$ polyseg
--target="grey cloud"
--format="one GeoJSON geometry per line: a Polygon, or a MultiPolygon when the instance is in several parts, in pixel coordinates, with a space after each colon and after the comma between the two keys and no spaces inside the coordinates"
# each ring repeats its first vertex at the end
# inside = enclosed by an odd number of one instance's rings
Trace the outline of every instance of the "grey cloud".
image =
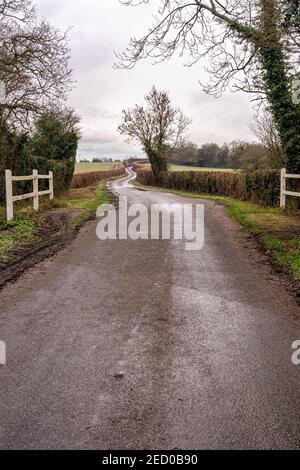
{"type": "Polygon", "coordinates": [[[83,137],[81,144],[82,146],[94,144],[92,145],[115,144],[119,139],[112,135],[108,136],[101,136],[87,137],[83,137]]]}
{"type": "Polygon", "coordinates": [[[90,106],[84,109],[85,115],[90,117],[93,118],[111,119],[115,120],[120,118],[120,115],[117,113],[110,112],[110,111],[106,109],[102,109],[92,106],[90,106]]]}
{"type": "Polygon", "coordinates": [[[248,128],[252,113],[249,97],[242,93],[236,94],[227,94],[217,100],[206,95],[202,90],[199,81],[208,81],[202,65],[189,68],[183,67],[181,58],[175,57],[166,63],[154,66],[148,61],[140,62],[134,70],[128,71],[113,69],[114,51],[124,49],[130,36],[142,34],[149,25],[155,1],[136,8],[123,7],[118,0],[35,0],[41,13],[53,24],[63,29],[73,24],[70,42],[75,79],[77,83],[77,89],[72,92],[69,102],[83,118],[81,126],[83,137],[79,147],[79,154],[82,158],[101,154],[123,156],[142,153],[138,145],[128,145],[122,137],[118,135],[117,128],[120,122],[122,109],[129,107],[141,102],[145,94],[153,84],[159,88],[168,90],[174,103],[182,108],[185,113],[194,120],[190,130],[190,139],[199,144],[209,141],[221,143],[235,139],[253,139],[248,128]]]}

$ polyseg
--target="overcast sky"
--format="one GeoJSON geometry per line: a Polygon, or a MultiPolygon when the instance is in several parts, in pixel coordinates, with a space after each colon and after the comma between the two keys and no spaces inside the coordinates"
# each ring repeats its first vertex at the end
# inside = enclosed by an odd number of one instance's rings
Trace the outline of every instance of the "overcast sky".
{"type": "Polygon", "coordinates": [[[153,85],[169,91],[173,103],[182,108],[185,113],[194,120],[189,132],[190,140],[199,145],[209,142],[216,142],[220,144],[236,139],[254,140],[249,131],[249,126],[253,113],[249,97],[243,93],[233,94],[229,93],[218,99],[206,95],[199,84],[199,80],[204,81],[206,76],[201,63],[191,68],[184,68],[182,58],[175,57],[166,63],[153,66],[149,60],[138,63],[134,70],[113,70],[114,52],[124,50],[131,35],[138,35],[146,31],[152,20],[151,15],[158,0],[153,0],[148,4],[133,8],[124,6],[117,0],[35,0],[41,15],[45,17],[54,25],[62,29],[72,26],[70,33],[73,75],[78,85],[69,98],[69,102],[82,117],[82,139],[79,147],[78,158],[92,158],[96,156],[115,157],[123,157],[142,154],[139,146],[129,145],[124,141],[124,137],[118,135],[117,128],[120,122],[122,109],[141,103],[145,94],[153,85]]]}

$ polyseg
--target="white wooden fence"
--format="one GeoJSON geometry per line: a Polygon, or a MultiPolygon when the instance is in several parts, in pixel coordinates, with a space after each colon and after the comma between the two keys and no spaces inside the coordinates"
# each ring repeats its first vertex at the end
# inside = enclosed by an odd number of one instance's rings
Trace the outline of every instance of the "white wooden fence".
{"type": "Polygon", "coordinates": [[[286,205],[286,196],[289,196],[300,197],[300,193],[298,192],[287,191],[287,179],[300,179],[300,174],[288,174],[286,169],[284,167],[281,171],[281,186],[280,203],[280,207],[285,209],[286,205]]]}
{"type": "Polygon", "coordinates": [[[53,173],[50,171],[48,175],[39,175],[37,170],[33,170],[33,174],[29,176],[13,176],[11,170],[5,170],[6,190],[6,203],[7,221],[13,220],[14,214],[13,203],[19,201],[25,200],[26,199],[33,198],[33,206],[34,210],[39,211],[39,196],[45,195],[49,195],[51,201],[54,197],[53,173]],[[33,181],[33,192],[21,195],[13,196],[13,183],[18,181],[33,181]],[[39,179],[49,179],[49,190],[39,191],[39,179]]]}

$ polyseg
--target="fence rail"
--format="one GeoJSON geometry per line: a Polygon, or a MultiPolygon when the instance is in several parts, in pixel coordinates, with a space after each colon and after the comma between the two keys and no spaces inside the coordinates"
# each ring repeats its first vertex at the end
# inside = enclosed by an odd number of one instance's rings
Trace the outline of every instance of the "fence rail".
{"type": "Polygon", "coordinates": [[[300,193],[298,192],[287,191],[287,179],[300,179],[300,174],[288,174],[286,169],[284,167],[281,171],[281,184],[280,203],[280,207],[285,209],[286,205],[286,196],[300,197],[300,193]]]}
{"type": "Polygon", "coordinates": [[[33,174],[28,176],[13,176],[11,170],[5,170],[6,194],[6,205],[7,221],[13,220],[14,216],[14,210],[13,206],[14,202],[16,202],[32,198],[33,200],[33,206],[34,210],[39,211],[39,196],[49,195],[51,201],[54,197],[53,173],[50,171],[48,175],[39,175],[37,170],[33,170],[33,174]],[[13,195],[13,182],[19,182],[22,181],[33,181],[33,192],[20,195],[13,195]],[[39,180],[48,178],[49,182],[49,190],[39,191],[39,180]]]}

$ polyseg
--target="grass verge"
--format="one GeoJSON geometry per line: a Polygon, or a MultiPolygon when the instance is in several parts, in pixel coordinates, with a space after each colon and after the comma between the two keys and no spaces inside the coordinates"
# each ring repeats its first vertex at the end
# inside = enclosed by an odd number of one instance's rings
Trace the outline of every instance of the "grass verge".
{"type": "Polygon", "coordinates": [[[62,202],[68,207],[72,208],[83,209],[90,213],[94,213],[99,205],[111,202],[111,194],[107,188],[107,181],[103,180],[95,187],[90,187],[70,190],[67,195],[62,198],[62,202]]]}
{"type": "Polygon", "coordinates": [[[16,206],[16,212],[14,220],[8,223],[6,220],[4,206],[0,207],[0,267],[16,261],[21,258],[35,246],[51,243],[55,239],[58,241],[64,236],[79,228],[85,221],[93,217],[99,205],[111,202],[112,196],[106,185],[108,181],[102,181],[97,186],[82,189],[72,190],[53,201],[41,198],[40,211],[35,213],[29,204],[16,206]]]}
{"type": "Polygon", "coordinates": [[[36,216],[28,210],[28,214],[24,213],[20,214],[16,217],[14,221],[7,223],[2,219],[0,221],[0,263],[4,263],[9,261],[11,252],[17,245],[19,249],[27,244],[33,238],[37,228],[38,224],[36,216]]]}

